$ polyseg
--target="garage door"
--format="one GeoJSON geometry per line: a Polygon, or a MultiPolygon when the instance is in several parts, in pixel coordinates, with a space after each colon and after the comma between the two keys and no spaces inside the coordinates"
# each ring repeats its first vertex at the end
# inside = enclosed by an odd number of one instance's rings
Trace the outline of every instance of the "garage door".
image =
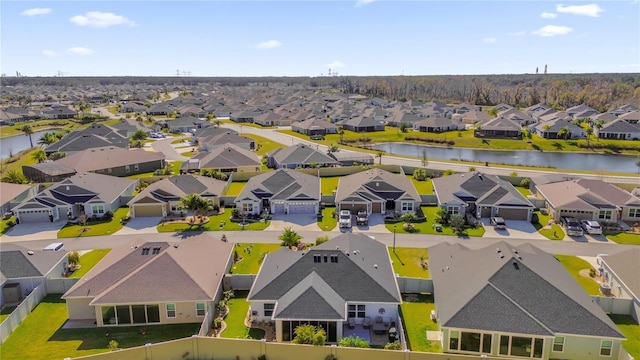
{"type": "Polygon", "coordinates": [[[307,204],[301,205],[298,204],[294,205],[289,205],[289,214],[314,214],[316,208],[314,204],[307,204]]]}
{"type": "Polygon", "coordinates": [[[273,207],[273,212],[276,214],[284,214],[284,204],[274,204],[273,207]]]}
{"type": "Polygon", "coordinates": [[[30,223],[39,222],[50,221],[49,216],[49,210],[26,210],[24,211],[20,211],[18,214],[21,223],[30,223]]]}
{"type": "Polygon", "coordinates": [[[363,211],[367,211],[367,205],[365,204],[355,204],[347,203],[343,203],[341,204],[340,205],[340,210],[350,210],[352,214],[356,213],[361,210],[363,211]]]}
{"type": "Polygon", "coordinates": [[[504,208],[500,208],[499,211],[498,215],[503,218],[505,219],[518,220],[527,220],[528,214],[528,209],[524,209],[504,208]]]}
{"type": "Polygon", "coordinates": [[[144,217],[163,216],[162,211],[163,206],[161,205],[144,206],[138,205],[139,206],[134,206],[134,211],[135,217],[144,217]]]}

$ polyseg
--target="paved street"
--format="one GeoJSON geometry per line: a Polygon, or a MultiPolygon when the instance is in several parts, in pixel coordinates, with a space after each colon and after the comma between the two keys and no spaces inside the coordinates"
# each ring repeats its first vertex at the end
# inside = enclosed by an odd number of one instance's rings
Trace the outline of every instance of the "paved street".
{"type": "Polygon", "coordinates": [[[173,145],[172,142],[176,139],[170,136],[169,138],[158,140],[151,143],[151,146],[155,152],[160,152],[164,154],[167,161],[180,161],[182,162],[187,160],[190,158],[180,155],[180,154],[173,145]]]}

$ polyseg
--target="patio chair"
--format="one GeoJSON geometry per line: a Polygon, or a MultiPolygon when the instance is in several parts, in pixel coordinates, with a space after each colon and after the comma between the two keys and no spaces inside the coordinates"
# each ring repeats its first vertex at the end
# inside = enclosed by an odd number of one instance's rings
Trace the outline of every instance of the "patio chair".
{"type": "Polygon", "coordinates": [[[363,321],[363,324],[362,324],[364,328],[368,328],[370,326],[371,320],[369,317],[365,317],[363,321]]]}
{"type": "Polygon", "coordinates": [[[348,327],[351,329],[355,328],[355,318],[348,318],[348,327]]]}

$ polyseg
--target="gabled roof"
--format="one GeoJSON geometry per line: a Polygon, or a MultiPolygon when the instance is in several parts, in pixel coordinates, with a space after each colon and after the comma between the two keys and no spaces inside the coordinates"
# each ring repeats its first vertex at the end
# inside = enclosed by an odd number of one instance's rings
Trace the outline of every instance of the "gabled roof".
{"type": "Polygon", "coordinates": [[[284,169],[279,169],[273,172],[268,172],[252,177],[247,183],[236,199],[236,202],[246,199],[260,200],[264,198],[283,200],[301,200],[320,201],[320,179],[316,176],[308,175],[294,170],[284,169]]]}
{"type": "Polygon", "coordinates": [[[11,201],[20,195],[31,189],[33,187],[32,185],[18,184],[0,182],[0,204],[5,204],[11,201]]]}
{"type": "Polygon", "coordinates": [[[382,201],[403,199],[417,201],[421,200],[420,196],[417,191],[411,180],[404,176],[392,173],[382,169],[376,168],[341,177],[338,184],[335,201],[340,202],[353,199],[364,200],[362,199],[382,201]]]}
{"type": "Polygon", "coordinates": [[[327,319],[346,318],[346,302],[355,302],[360,301],[384,303],[400,303],[401,299],[387,250],[385,245],[363,234],[343,234],[306,252],[295,252],[288,249],[284,249],[268,254],[264,261],[248,297],[248,301],[277,301],[275,318],[306,319],[327,319]],[[310,303],[305,304],[302,300],[306,300],[310,303]],[[320,308],[313,309],[314,304],[320,308]],[[336,261],[331,261],[332,255],[336,261]]]}
{"type": "Polygon", "coordinates": [[[369,127],[384,126],[384,122],[382,121],[377,120],[373,117],[365,117],[357,116],[359,117],[354,117],[347,120],[342,123],[344,125],[355,127],[369,127]]]}
{"type": "Polygon", "coordinates": [[[487,120],[482,121],[479,123],[482,130],[492,130],[513,131],[521,131],[521,124],[518,122],[503,116],[500,116],[495,118],[487,120]]]}
{"type": "Polygon", "coordinates": [[[208,152],[203,152],[199,153],[191,159],[187,161],[187,167],[191,169],[193,164],[197,164],[197,169],[209,168],[213,169],[241,167],[248,166],[253,166],[260,168],[262,164],[259,158],[255,153],[239,147],[233,144],[227,143],[208,152]]]}
{"type": "Polygon", "coordinates": [[[439,204],[463,204],[469,202],[473,202],[479,205],[492,206],[508,206],[533,208],[533,205],[516,190],[509,182],[502,180],[494,175],[490,175],[479,172],[458,174],[433,179],[434,191],[439,204]]]}
{"type": "Polygon", "coordinates": [[[430,266],[433,278],[435,300],[438,311],[438,320],[441,326],[448,327],[548,336],[569,334],[622,339],[624,337],[604,312],[591,299],[554,257],[529,244],[514,248],[503,241],[478,250],[472,250],[460,244],[452,245],[444,243],[430,248],[430,266]]]}
{"type": "Polygon", "coordinates": [[[636,300],[640,300],[640,276],[637,275],[640,274],[640,247],[635,247],[612,255],[602,256],[602,259],[607,265],[632,293],[636,300]]]}
{"type": "Polygon", "coordinates": [[[566,208],[587,209],[594,210],[603,207],[619,207],[627,205],[640,206],[640,199],[634,196],[628,192],[606,182],[600,180],[584,179],[572,180],[538,185],[537,189],[554,208],[566,208]]]}
{"type": "Polygon", "coordinates": [[[66,257],[67,253],[63,251],[45,251],[37,250],[31,251],[18,245],[4,243],[0,249],[0,275],[7,280],[37,277],[42,277],[47,275],[60,261],[66,257]]]}
{"type": "Polygon", "coordinates": [[[617,119],[604,124],[601,129],[598,130],[598,133],[604,132],[613,133],[640,133],[640,125],[633,124],[626,121],[621,118],[617,119]]]}
{"type": "Polygon", "coordinates": [[[268,157],[272,158],[279,164],[283,165],[292,164],[304,166],[309,166],[313,164],[337,164],[336,160],[324,153],[306,144],[297,144],[289,147],[277,149],[268,154],[268,157]]]}
{"type": "Polygon", "coordinates": [[[213,178],[196,175],[179,175],[172,176],[151,184],[127,203],[130,205],[141,203],[166,202],[172,200],[177,200],[183,197],[194,193],[205,197],[218,196],[222,196],[227,183],[213,178]]]}
{"type": "Polygon", "coordinates": [[[103,124],[94,124],[84,129],[75,131],[68,134],[58,141],[46,147],[45,152],[49,153],[58,151],[67,152],[75,152],[97,147],[106,146],[110,146],[124,148],[128,148],[129,142],[125,134],[121,133],[116,129],[103,124]]]}
{"type": "Polygon", "coordinates": [[[308,119],[303,121],[292,124],[292,127],[294,127],[302,129],[337,129],[336,125],[333,124],[325,120],[315,119],[308,119]]]}
{"type": "Polygon", "coordinates": [[[148,242],[143,239],[137,239],[126,245],[114,249],[108,254],[78,282],[63,295],[63,299],[76,298],[92,298],[91,305],[161,302],[210,301],[214,298],[229,261],[233,244],[215,240],[203,233],[195,236],[184,238],[174,244],[166,242],[148,242]]]}

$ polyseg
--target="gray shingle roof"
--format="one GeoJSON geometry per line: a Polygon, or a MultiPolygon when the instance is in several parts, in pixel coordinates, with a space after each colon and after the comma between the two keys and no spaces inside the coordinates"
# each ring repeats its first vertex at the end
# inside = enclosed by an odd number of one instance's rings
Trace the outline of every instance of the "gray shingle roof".
{"type": "Polygon", "coordinates": [[[267,155],[272,158],[279,164],[283,165],[292,164],[304,166],[308,166],[313,163],[322,164],[336,164],[337,161],[324,153],[317,150],[305,144],[298,144],[296,145],[275,150],[267,155]]]}
{"type": "Polygon", "coordinates": [[[279,169],[273,172],[269,172],[258,175],[251,178],[237,197],[236,200],[243,199],[254,199],[256,200],[264,198],[278,199],[285,200],[293,198],[299,198],[303,194],[305,199],[314,200],[320,200],[320,179],[316,176],[309,175],[293,170],[283,169],[279,169]]]}
{"type": "Polygon", "coordinates": [[[8,280],[21,278],[40,277],[47,275],[53,268],[57,264],[68,254],[63,251],[33,251],[32,255],[28,254],[29,250],[20,246],[12,244],[3,244],[0,250],[0,274],[8,280]]]}
{"type": "Polygon", "coordinates": [[[336,320],[345,318],[345,301],[323,280],[321,276],[314,272],[312,272],[278,300],[277,306],[274,310],[274,318],[283,319],[311,319],[336,320]],[[305,317],[300,317],[302,313],[305,317]]]}
{"type": "Polygon", "coordinates": [[[525,198],[509,183],[493,175],[484,174],[479,172],[474,173],[456,174],[444,177],[433,179],[434,191],[438,199],[439,204],[459,204],[467,202],[476,202],[477,204],[488,205],[517,206],[533,208],[533,205],[525,198]]]}
{"type": "Polygon", "coordinates": [[[407,177],[376,168],[345,176],[340,178],[336,194],[336,202],[344,201],[349,198],[354,197],[377,198],[383,200],[396,200],[402,198],[406,198],[419,201],[420,197],[412,182],[407,177]]]}
{"type": "Polygon", "coordinates": [[[640,300],[640,248],[636,247],[624,251],[617,254],[603,256],[603,260],[617,276],[628,288],[635,296],[637,300],[640,300]]]}
{"type": "Polygon", "coordinates": [[[155,199],[161,202],[165,202],[171,200],[176,200],[190,194],[196,193],[202,196],[222,196],[226,186],[226,182],[212,178],[196,175],[179,175],[163,179],[150,185],[142,191],[128,203],[130,205],[138,203],[144,203],[155,202],[150,199],[155,199]]]}

